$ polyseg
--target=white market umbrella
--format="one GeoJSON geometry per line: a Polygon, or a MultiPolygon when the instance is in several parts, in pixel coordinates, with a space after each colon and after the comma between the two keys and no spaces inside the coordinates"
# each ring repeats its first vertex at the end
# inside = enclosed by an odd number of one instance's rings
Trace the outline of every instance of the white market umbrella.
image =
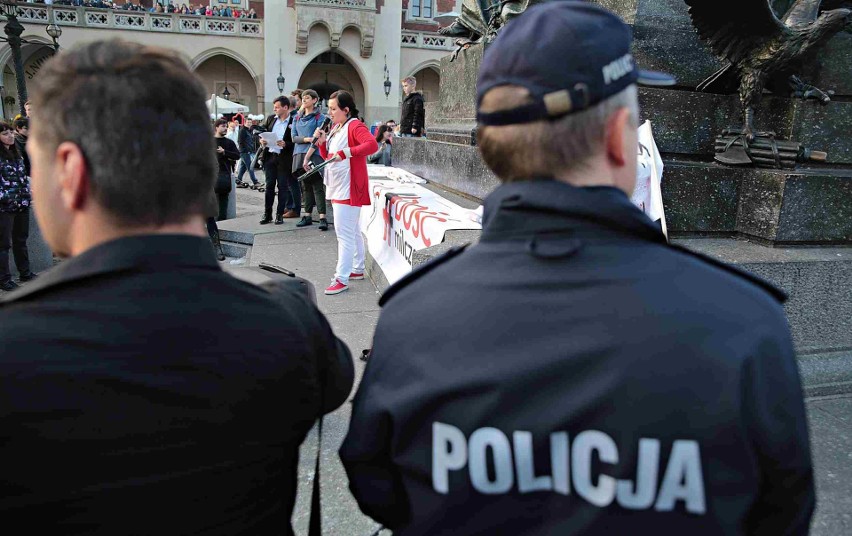
{"type": "Polygon", "coordinates": [[[225,99],[217,96],[215,96],[215,100],[212,98],[206,102],[209,111],[214,114],[225,114],[246,113],[249,111],[249,107],[225,99]]]}

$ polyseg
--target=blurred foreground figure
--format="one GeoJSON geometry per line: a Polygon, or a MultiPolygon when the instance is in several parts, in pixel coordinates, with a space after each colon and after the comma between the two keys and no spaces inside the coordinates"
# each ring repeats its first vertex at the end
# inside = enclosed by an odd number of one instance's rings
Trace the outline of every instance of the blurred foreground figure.
{"type": "Polygon", "coordinates": [[[361,510],[393,529],[395,536],[499,534],[528,535],[631,534],[806,534],[815,500],[806,420],[799,377],[778,290],[752,276],[669,245],[658,228],[629,201],[636,180],[638,107],[636,83],[671,85],[671,76],[637,70],[630,53],[631,31],[618,17],[591,3],[565,1],[536,5],[505,28],[485,53],[478,81],[478,140],[484,161],[504,183],[485,200],[482,238],[476,246],[452,252],[411,274],[386,292],[370,358],[354,404],[351,427],[340,452],[361,510]]]}
{"type": "Polygon", "coordinates": [[[0,308],[0,454],[4,460],[0,490],[0,517],[6,525],[24,527],[32,534],[293,534],[289,521],[295,500],[298,447],[318,416],[342,404],[354,381],[351,357],[315,306],[297,294],[273,294],[229,276],[220,269],[206,235],[203,217],[216,174],[215,148],[202,85],[172,51],[119,41],[86,43],[45,63],[33,93],[34,125],[27,148],[31,155],[33,198],[43,234],[53,251],[70,258],[19,291],[4,296],[0,308]],[[102,121],[104,109],[116,120],[102,121]]]}

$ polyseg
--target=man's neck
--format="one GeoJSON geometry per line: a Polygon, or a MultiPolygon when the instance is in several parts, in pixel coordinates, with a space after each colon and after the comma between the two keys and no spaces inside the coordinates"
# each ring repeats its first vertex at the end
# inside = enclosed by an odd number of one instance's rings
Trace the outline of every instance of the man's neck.
{"type": "Polygon", "coordinates": [[[187,222],[166,224],[159,226],[115,227],[112,221],[108,222],[99,217],[86,218],[89,222],[80,222],[80,228],[85,231],[70,234],[75,235],[70,242],[70,256],[76,256],[88,250],[100,245],[117,239],[136,236],[153,235],[187,235],[201,237],[207,237],[204,218],[200,216],[192,216],[187,222]]]}
{"type": "Polygon", "coordinates": [[[288,118],[289,114],[289,112],[287,112],[277,116],[278,120],[282,121],[282,122],[286,120],[288,118]]]}

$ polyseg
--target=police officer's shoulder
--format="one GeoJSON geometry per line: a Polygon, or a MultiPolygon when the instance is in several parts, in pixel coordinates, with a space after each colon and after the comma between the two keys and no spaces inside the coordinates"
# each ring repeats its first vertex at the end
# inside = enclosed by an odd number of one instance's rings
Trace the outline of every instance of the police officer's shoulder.
{"type": "Polygon", "coordinates": [[[441,265],[461,254],[465,250],[469,244],[453,247],[443,254],[438,256],[419,266],[387,289],[379,300],[379,305],[383,306],[401,290],[441,265]]]}
{"type": "Polygon", "coordinates": [[[699,253],[676,244],[668,244],[671,248],[679,252],[694,258],[746,281],[768,293],[776,301],[783,304],[787,300],[788,296],[785,292],[773,284],[758,276],[732,265],[726,263],[712,257],[699,253]]]}

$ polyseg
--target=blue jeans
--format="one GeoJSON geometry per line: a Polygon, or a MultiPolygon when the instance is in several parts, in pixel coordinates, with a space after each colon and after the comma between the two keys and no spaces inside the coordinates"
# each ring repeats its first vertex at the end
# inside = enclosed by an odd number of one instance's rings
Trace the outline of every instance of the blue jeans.
{"type": "Polygon", "coordinates": [[[238,185],[241,181],[244,174],[247,169],[251,180],[253,184],[257,185],[258,181],[255,176],[253,168],[251,164],[252,157],[252,153],[248,152],[240,152],[240,162],[239,169],[236,181],[238,185]]]}

